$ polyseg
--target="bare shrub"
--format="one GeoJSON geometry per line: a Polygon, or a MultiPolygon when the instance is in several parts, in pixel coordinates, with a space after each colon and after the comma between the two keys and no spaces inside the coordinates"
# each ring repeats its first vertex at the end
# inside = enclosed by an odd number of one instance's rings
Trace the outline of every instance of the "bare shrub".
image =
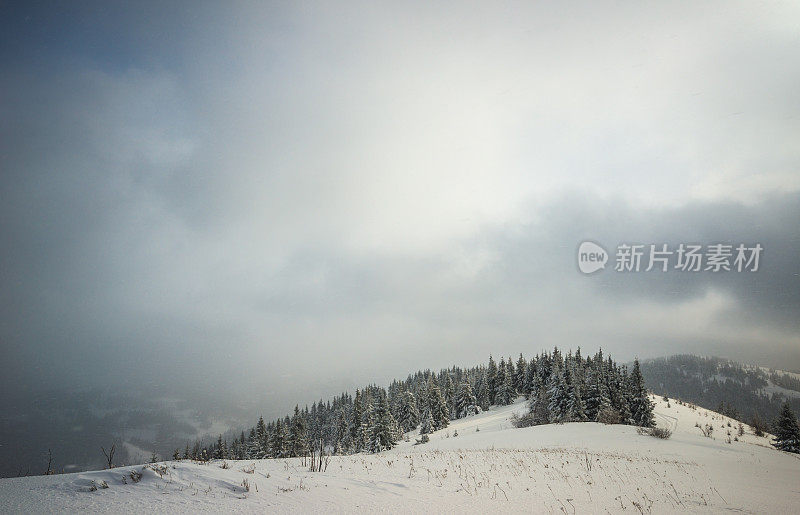
{"type": "Polygon", "coordinates": [[[672,436],[672,431],[666,428],[654,427],[650,429],[649,434],[654,437],[662,439],[668,439],[672,436]]]}
{"type": "Polygon", "coordinates": [[[107,468],[109,469],[113,468],[113,460],[116,449],[115,443],[114,445],[113,443],[109,451],[106,451],[103,446],[101,449],[106,459],[107,468]]]}
{"type": "Polygon", "coordinates": [[[519,417],[516,413],[511,416],[510,421],[514,427],[519,428],[529,427],[535,425],[534,417],[531,413],[527,413],[519,417]]]}
{"type": "Polygon", "coordinates": [[[150,464],[145,466],[145,468],[149,468],[158,474],[162,478],[169,473],[168,468],[166,465],[160,464],[150,464]]]}
{"type": "Polygon", "coordinates": [[[312,447],[310,451],[310,465],[309,472],[323,472],[327,470],[327,467],[330,461],[330,455],[326,453],[324,442],[321,438],[317,448],[312,447]]]}
{"type": "Polygon", "coordinates": [[[652,427],[653,428],[638,427],[637,430],[638,434],[646,435],[661,439],[668,439],[672,436],[672,431],[666,428],[652,427]]]}

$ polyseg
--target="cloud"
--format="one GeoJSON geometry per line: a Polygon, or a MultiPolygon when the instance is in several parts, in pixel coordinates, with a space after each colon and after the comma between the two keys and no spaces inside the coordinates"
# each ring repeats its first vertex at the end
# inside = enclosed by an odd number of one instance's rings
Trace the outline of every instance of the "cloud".
{"type": "Polygon", "coordinates": [[[798,367],[798,163],[797,44],[795,7],[708,6],[542,7],[531,5],[396,8],[376,5],[263,7],[247,4],[193,4],[192,15],[177,11],[126,13],[112,7],[102,13],[33,11],[8,17],[6,66],[0,74],[0,154],[2,161],[0,217],[0,341],[13,370],[7,384],[91,383],[110,377],[191,385],[211,377],[228,386],[259,383],[278,389],[287,370],[318,382],[321,375],[376,381],[414,369],[562,345],[606,348],[623,358],[702,349],[798,367]],[[611,247],[620,242],[761,242],[765,247],[763,269],[755,275],[613,274],[584,277],[575,270],[575,248],[587,238],[611,247]],[[45,19],[65,45],[44,45],[39,22],[45,19]]]}

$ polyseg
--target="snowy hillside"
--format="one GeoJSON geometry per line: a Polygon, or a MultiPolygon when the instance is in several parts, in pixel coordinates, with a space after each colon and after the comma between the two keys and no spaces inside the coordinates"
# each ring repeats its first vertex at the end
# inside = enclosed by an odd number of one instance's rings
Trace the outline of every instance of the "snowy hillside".
{"type": "Polygon", "coordinates": [[[181,460],[92,472],[0,480],[0,513],[83,511],[131,512],[149,510],[160,512],[230,511],[326,512],[377,511],[429,512],[433,511],[574,513],[579,512],[758,512],[795,513],[800,505],[800,457],[774,450],[766,437],[755,437],[749,430],[737,437],[737,423],[713,412],[655,398],[657,425],[674,430],[669,441],[638,434],[635,427],[580,423],[514,429],[509,417],[526,409],[523,401],[450,423],[450,427],[433,433],[429,444],[413,445],[414,435],[390,451],[374,455],[332,456],[325,472],[311,472],[296,459],[196,463],[181,460]],[[697,425],[714,427],[708,438],[697,425]]]}
{"type": "Polygon", "coordinates": [[[800,376],[795,373],[740,363],[722,358],[687,355],[675,355],[668,357],[645,360],[641,362],[641,369],[648,388],[655,393],[667,395],[716,409],[741,420],[752,421],[755,416],[767,421],[772,421],[777,417],[784,403],[788,401],[795,412],[800,411],[800,376]]]}

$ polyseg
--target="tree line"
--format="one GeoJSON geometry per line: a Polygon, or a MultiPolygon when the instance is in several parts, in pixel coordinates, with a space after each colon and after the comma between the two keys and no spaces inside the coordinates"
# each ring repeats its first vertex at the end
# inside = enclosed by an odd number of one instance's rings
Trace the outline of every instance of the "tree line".
{"type": "Polygon", "coordinates": [[[631,370],[599,352],[592,357],[583,358],[579,349],[564,356],[556,347],[552,352],[540,353],[528,360],[521,354],[517,360],[489,357],[488,363],[469,368],[453,367],[436,372],[425,370],[410,375],[404,380],[393,380],[387,389],[373,384],[357,390],[352,394],[345,392],[326,402],[321,400],[303,408],[296,406],[293,413],[267,422],[261,417],[249,431],[243,431],[230,442],[220,436],[216,442],[205,445],[198,441],[174,452],[174,459],[249,459],[303,457],[308,455],[311,449],[323,447],[333,454],[373,453],[392,448],[407,432],[418,430],[421,436],[447,427],[450,421],[474,415],[489,409],[491,405],[509,405],[522,395],[528,399],[529,413],[517,421],[519,425],[589,421],[630,424],[647,427],[654,426],[652,406],[637,359],[631,370]]]}

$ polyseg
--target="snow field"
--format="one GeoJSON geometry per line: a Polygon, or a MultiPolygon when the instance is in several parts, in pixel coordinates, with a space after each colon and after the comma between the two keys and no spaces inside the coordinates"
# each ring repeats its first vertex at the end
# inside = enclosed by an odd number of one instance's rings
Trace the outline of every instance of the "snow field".
{"type": "Polygon", "coordinates": [[[670,439],[662,440],[638,434],[635,427],[580,423],[514,429],[510,416],[525,411],[524,401],[452,422],[448,428],[432,433],[429,444],[414,445],[414,433],[392,450],[383,453],[331,457],[325,472],[310,472],[301,459],[210,462],[173,461],[82,473],[0,480],[0,512],[131,512],[149,510],[172,513],[203,512],[276,512],[285,513],[360,512],[422,512],[649,513],[701,512],[791,513],[800,511],[800,458],[771,448],[767,437],[754,437],[747,427],[744,436],[738,437],[738,423],[711,411],[655,397],[657,423],[674,431],[670,439]],[[713,425],[712,437],[706,437],[697,426],[713,425]],[[727,430],[733,435],[729,444],[727,430]]]}

